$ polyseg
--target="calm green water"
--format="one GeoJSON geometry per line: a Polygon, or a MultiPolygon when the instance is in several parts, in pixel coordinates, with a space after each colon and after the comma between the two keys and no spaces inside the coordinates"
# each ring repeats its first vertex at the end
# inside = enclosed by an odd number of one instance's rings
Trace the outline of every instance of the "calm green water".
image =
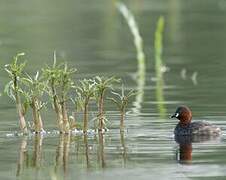
{"type": "MultiPolygon", "coordinates": [[[[106,179],[209,179],[225,179],[226,173],[226,140],[225,136],[226,120],[226,73],[225,69],[226,65],[226,20],[226,2],[222,0],[168,0],[129,0],[125,1],[136,17],[144,42],[145,52],[147,56],[147,66],[146,81],[144,87],[139,87],[139,83],[134,79],[137,66],[136,61],[136,53],[133,43],[132,36],[125,21],[115,7],[115,1],[107,0],[71,0],[67,1],[53,0],[46,1],[42,0],[37,1],[23,0],[18,1],[2,0],[0,8],[0,62],[1,66],[11,61],[11,57],[21,51],[25,52],[28,63],[27,70],[32,73],[41,68],[44,64],[52,62],[52,54],[55,49],[60,59],[67,60],[69,64],[79,68],[75,79],[89,77],[96,75],[116,75],[122,78],[128,87],[139,89],[144,93],[143,97],[136,97],[130,105],[126,121],[127,132],[121,136],[118,129],[119,115],[112,104],[105,104],[110,123],[110,131],[103,136],[93,136],[85,137],[81,136],[63,137],[51,134],[42,138],[38,137],[6,137],[6,134],[17,130],[17,117],[14,105],[5,95],[0,98],[0,179],[106,179]],[[176,121],[169,119],[169,114],[173,113],[179,104],[187,104],[192,108],[194,119],[205,119],[222,127],[223,133],[221,138],[204,141],[200,140],[194,143],[179,146],[174,140],[173,131],[176,121]],[[164,85],[158,85],[155,80],[153,43],[156,23],[159,15],[164,15],[166,22],[166,28],[164,34],[164,48],[163,59],[166,65],[171,70],[164,74],[164,85]],[[191,80],[192,75],[197,72],[196,82],[191,80]]],[[[46,130],[55,130],[55,116],[50,109],[43,113],[46,130]]],[[[0,74],[0,88],[3,89],[3,85],[7,80],[7,74],[1,69],[0,74]]],[[[95,106],[90,110],[95,111],[95,106]]]]}

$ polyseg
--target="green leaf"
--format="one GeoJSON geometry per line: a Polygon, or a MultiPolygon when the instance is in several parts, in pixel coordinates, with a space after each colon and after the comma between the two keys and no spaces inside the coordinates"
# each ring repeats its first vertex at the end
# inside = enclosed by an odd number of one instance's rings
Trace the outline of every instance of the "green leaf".
{"type": "Polygon", "coordinates": [[[9,81],[5,86],[4,90],[4,94],[5,92],[9,97],[15,101],[16,100],[15,97],[13,90],[14,91],[13,85],[13,81],[9,81]]]}
{"type": "Polygon", "coordinates": [[[22,107],[23,109],[23,115],[25,115],[26,114],[29,107],[29,103],[30,105],[29,101],[25,101],[22,106],[24,107],[22,107]]]}

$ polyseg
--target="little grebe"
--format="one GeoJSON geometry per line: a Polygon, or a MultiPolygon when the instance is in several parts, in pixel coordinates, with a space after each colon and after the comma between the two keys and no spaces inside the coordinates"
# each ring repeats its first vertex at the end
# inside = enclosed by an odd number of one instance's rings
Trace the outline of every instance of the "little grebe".
{"type": "Polygon", "coordinates": [[[221,134],[221,130],[220,128],[210,124],[210,123],[202,121],[191,122],[192,118],[192,113],[190,109],[188,107],[184,106],[179,106],[176,111],[171,117],[172,118],[177,118],[179,121],[175,128],[174,133],[177,136],[197,135],[210,136],[217,136],[221,134]]]}

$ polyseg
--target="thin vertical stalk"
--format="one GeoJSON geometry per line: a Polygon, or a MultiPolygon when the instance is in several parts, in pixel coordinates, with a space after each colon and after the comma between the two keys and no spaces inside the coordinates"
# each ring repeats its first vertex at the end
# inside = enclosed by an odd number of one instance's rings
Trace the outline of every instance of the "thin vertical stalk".
{"type": "Polygon", "coordinates": [[[32,108],[33,119],[34,125],[35,133],[39,133],[43,131],[43,124],[40,112],[40,109],[38,100],[34,97],[32,99],[32,106],[31,104],[32,108]]]}
{"type": "Polygon", "coordinates": [[[54,79],[52,79],[51,82],[51,89],[53,97],[53,103],[54,109],[56,113],[57,119],[57,124],[59,129],[62,134],[63,131],[63,123],[62,118],[63,120],[61,112],[61,106],[60,106],[58,98],[56,94],[55,83],[54,79]]]}
{"type": "Polygon", "coordinates": [[[155,72],[157,80],[156,83],[156,99],[158,103],[158,109],[160,116],[160,117],[165,118],[166,113],[166,109],[164,105],[164,90],[163,92],[164,84],[163,67],[162,55],[163,49],[163,40],[164,22],[164,18],[161,16],[158,20],[156,29],[155,34],[155,39],[154,43],[155,51],[155,72]]]}
{"type": "Polygon", "coordinates": [[[120,131],[124,131],[124,126],[125,112],[125,108],[122,108],[120,112],[120,131]]]}
{"type": "Polygon", "coordinates": [[[88,125],[88,100],[89,102],[88,98],[85,102],[84,109],[84,115],[83,119],[84,117],[83,121],[84,125],[83,126],[83,132],[86,133],[87,133],[88,125]]]}
{"type": "Polygon", "coordinates": [[[32,109],[33,121],[34,125],[34,129],[37,134],[39,132],[38,125],[38,115],[36,107],[36,103],[33,97],[32,99],[32,106],[31,104],[32,109]]]}
{"type": "Polygon", "coordinates": [[[28,131],[24,115],[22,106],[20,97],[18,93],[18,84],[16,74],[14,77],[14,91],[16,103],[16,107],[18,112],[19,118],[19,125],[21,130],[23,134],[27,134],[28,132],[28,131]]]}
{"type": "Polygon", "coordinates": [[[104,119],[103,114],[104,112],[103,111],[104,97],[104,92],[102,93],[101,94],[99,98],[99,104],[98,102],[99,106],[98,104],[99,108],[98,107],[99,110],[99,131],[103,130],[104,128],[104,119]]]}
{"type": "Polygon", "coordinates": [[[44,130],[42,118],[40,112],[40,110],[38,110],[38,122],[39,120],[38,124],[39,122],[39,128],[41,133],[43,130],[44,130]]]}
{"type": "Polygon", "coordinates": [[[62,115],[63,121],[63,128],[65,133],[69,133],[70,127],[68,119],[67,111],[66,107],[66,103],[64,100],[61,104],[62,115]]]}
{"type": "Polygon", "coordinates": [[[143,44],[143,40],[140,33],[139,28],[132,13],[123,2],[117,2],[117,7],[127,22],[127,23],[132,34],[134,39],[134,45],[136,49],[137,55],[137,87],[138,93],[137,93],[135,102],[133,103],[135,107],[135,108],[131,109],[136,113],[140,113],[141,108],[141,103],[143,102],[144,94],[144,89],[146,81],[146,57],[144,51],[143,44]]]}

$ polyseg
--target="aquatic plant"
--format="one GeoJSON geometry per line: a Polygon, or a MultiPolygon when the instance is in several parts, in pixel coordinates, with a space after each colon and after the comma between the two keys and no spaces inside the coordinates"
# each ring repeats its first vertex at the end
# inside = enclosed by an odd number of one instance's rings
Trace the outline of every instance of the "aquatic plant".
{"type": "Polygon", "coordinates": [[[129,10],[124,3],[120,2],[117,2],[117,7],[127,22],[131,32],[134,38],[134,44],[136,48],[137,53],[138,67],[139,65],[138,69],[142,69],[142,72],[145,73],[145,64],[146,64],[145,60],[145,56],[143,48],[143,41],[141,36],[139,30],[138,26],[133,15],[129,10]]]}
{"type": "Polygon", "coordinates": [[[139,31],[139,27],[132,13],[127,7],[124,3],[119,1],[119,2],[116,3],[116,5],[118,9],[125,19],[133,36],[134,41],[134,45],[136,49],[137,61],[137,66],[138,64],[137,71],[137,75],[136,79],[137,83],[137,90],[138,92],[135,99],[135,102],[133,103],[135,108],[132,108],[132,109],[135,113],[139,113],[141,108],[141,103],[143,102],[144,90],[146,79],[146,57],[144,51],[143,44],[143,40],[141,35],[139,31]]]}
{"type": "Polygon", "coordinates": [[[112,89],[114,83],[118,82],[121,80],[114,77],[109,77],[111,78],[105,77],[96,76],[94,80],[95,82],[95,94],[98,104],[98,111],[99,127],[98,126],[99,131],[102,131],[105,127],[105,121],[106,119],[104,115],[104,104],[105,94],[108,89],[112,89]]]}
{"type": "Polygon", "coordinates": [[[63,132],[63,122],[62,118],[61,109],[59,98],[57,93],[57,89],[59,85],[60,71],[60,65],[57,65],[56,62],[56,55],[54,51],[54,61],[52,66],[50,66],[46,65],[46,67],[42,69],[43,73],[43,75],[47,80],[48,84],[48,88],[47,91],[48,95],[52,98],[53,103],[53,107],[56,113],[57,119],[57,124],[60,131],[61,132],[63,132]]]}
{"type": "Polygon", "coordinates": [[[62,111],[63,125],[64,132],[68,133],[70,129],[69,120],[68,122],[67,106],[66,102],[69,100],[68,96],[70,91],[72,88],[74,84],[71,78],[71,77],[76,71],[76,69],[72,68],[68,68],[67,64],[65,62],[64,67],[60,72],[59,87],[60,85],[59,95],[61,110],[62,111]]]}
{"type": "Polygon", "coordinates": [[[26,102],[26,104],[31,106],[30,107],[32,108],[33,122],[33,126],[32,128],[34,129],[35,133],[39,133],[44,132],[43,123],[41,115],[41,112],[40,112],[42,109],[46,104],[47,103],[43,103],[41,99],[45,91],[46,87],[46,81],[44,81],[40,78],[39,73],[38,71],[34,77],[32,77],[27,74],[27,77],[23,77],[22,79],[23,85],[24,83],[27,87],[27,90],[25,90],[21,93],[25,96],[26,102]]]}
{"type": "MultiPolygon", "coordinates": [[[[76,72],[76,68],[69,68],[66,63],[56,64],[56,55],[54,51],[53,65],[51,66],[46,65],[46,67],[42,69],[42,73],[40,76],[38,71],[34,77],[32,77],[23,71],[26,63],[18,63],[18,57],[23,56],[25,53],[18,54],[14,57],[14,61],[10,64],[5,65],[5,69],[8,73],[11,79],[5,87],[5,91],[8,95],[10,97],[15,100],[19,117],[20,126],[21,130],[24,134],[28,133],[26,122],[24,117],[30,105],[32,110],[33,120],[33,124],[32,129],[37,133],[45,132],[44,131],[43,123],[41,115],[41,111],[46,104],[42,102],[42,97],[45,91],[51,98],[54,111],[55,110],[57,117],[57,124],[61,133],[70,133],[71,130],[76,129],[80,125],[75,122],[76,115],[72,114],[73,116],[68,117],[67,101],[71,99],[75,105],[75,114],[80,110],[83,110],[83,130],[86,134],[88,127],[88,109],[90,100],[96,98],[98,106],[98,115],[97,117],[99,121],[98,129],[101,131],[106,128],[105,123],[106,119],[104,115],[104,101],[107,90],[113,89],[113,84],[120,81],[114,77],[103,77],[97,76],[92,79],[85,79],[81,80],[79,86],[75,86],[71,76],[76,72]],[[74,98],[69,98],[72,89],[76,89],[76,94],[74,98]],[[23,102],[21,101],[21,97],[23,98],[23,102]]],[[[118,105],[121,115],[120,129],[122,130],[124,125],[124,116],[129,97],[136,94],[131,91],[126,96],[124,92],[124,87],[122,87],[122,95],[112,91],[113,94],[119,96],[119,101],[112,97],[112,101],[118,105]]]]}
{"type": "MultiPolygon", "coordinates": [[[[74,105],[74,111],[73,111],[71,116],[69,116],[70,129],[72,130],[79,129],[83,129],[83,125],[77,121],[77,119],[79,112],[83,110],[83,105],[84,107],[83,101],[83,97],[82,99],[81,94],[77,92],[77,89],[76,92],[77,94],[71,98],[71,101],[74,105]]],[[[76,87],[75,88],[76,90],[76,87]]]]}
{"type": "Polygon", "coordinates": [[[53,67],[47,66],[42,70],[45,78],[47,79],[48,83],[48,94],[49,94],[53,101],[53,106],[55,111],[57,115],[57,123],[61,133],[69,133],[70,127],[68,120],[67,107],[66,102],[67,102],[69,98],[68,97],[70,91],[73,87],[74,84],[71,78],[73,74],[77,71],[75,68],[68,68],[67,63],[58,64],[57,66],[56,61],[56,55],[54,52],[54,62],[52,66],[53,67]]]}
{"type": "Polygon", "coordinates": [[[91,98],[94,98],[95,94],[95,82],[93,80],[89,79],[82,79],[84,80],[80,80],[80,86],[77,86],[76,88],[77,100],[79,105],[83,110],[83,132],[86,133],[88,128],[88,106],[91,98]]]}
{"type": "Polygon", "coordinates": [[[163,104],[164,100],[163,88],[164,84],[163,74],[166,70],[166,68],[163,64],[162,60],[163,44],[163,36],[164,26],[165,22],[163,17],[161,16],[160,16],[157,22],[157,27],[156,27],[154,43],[155,51],[155,65],[156,83],[156,99],[158,103],[158,107],[159,113],[162,118],[164,118],[166,113],[166,109],[163,104]]]}
{"type": "Polygon", "coordinates": [[[9,76],[11,80],[6,84],[5,88],[4,92],[5,91],[9,97],[15,101],[17,110],[19,117],[19,123],[20,129],[23,134],[27,134],[28,132],[28,131],[25,119],[26,108],[26,104],[22,103],[21,96],[22,89],[21,88],[21,76],[23,75],[23,71],[26,64],[25,62],[21,63],[18,63],[19,56],[20,57],[25,55],[25,53],[20,53],[13,57],[13,61],[11,64],[7,64],[5,65],[5,69],[9,76]]]}
{"type": "Polygon", "coordinates": [[[155,68],[157,76],[157,78],[161,78],[162,74],[164,71],[164,66],[162,60],[163,43],[162,40],[163,42],[163,37],[164,23],[165,25],[164,20],[164,19],[161,15],[157,22],[157,25],[155,33],[154,48],[155,46],[155,68]]]}
{"type": "Polygon", "coordinates": [[[121,117],[120,120],[120,131],[124,131],[124,123],[126,108],[128,104],[129,100],[131,97],[136,95],[138,93],[133,90],[131,90],[126,94],[125,95],[125,90],[124,85],[122,85],[121,92],[121,94],[120,94],[116,92],[112,92],[113,95],[115,95],[115,98],[107,98],[110,100],[115,103],[118,108],[120,112],[121,117]]]}

